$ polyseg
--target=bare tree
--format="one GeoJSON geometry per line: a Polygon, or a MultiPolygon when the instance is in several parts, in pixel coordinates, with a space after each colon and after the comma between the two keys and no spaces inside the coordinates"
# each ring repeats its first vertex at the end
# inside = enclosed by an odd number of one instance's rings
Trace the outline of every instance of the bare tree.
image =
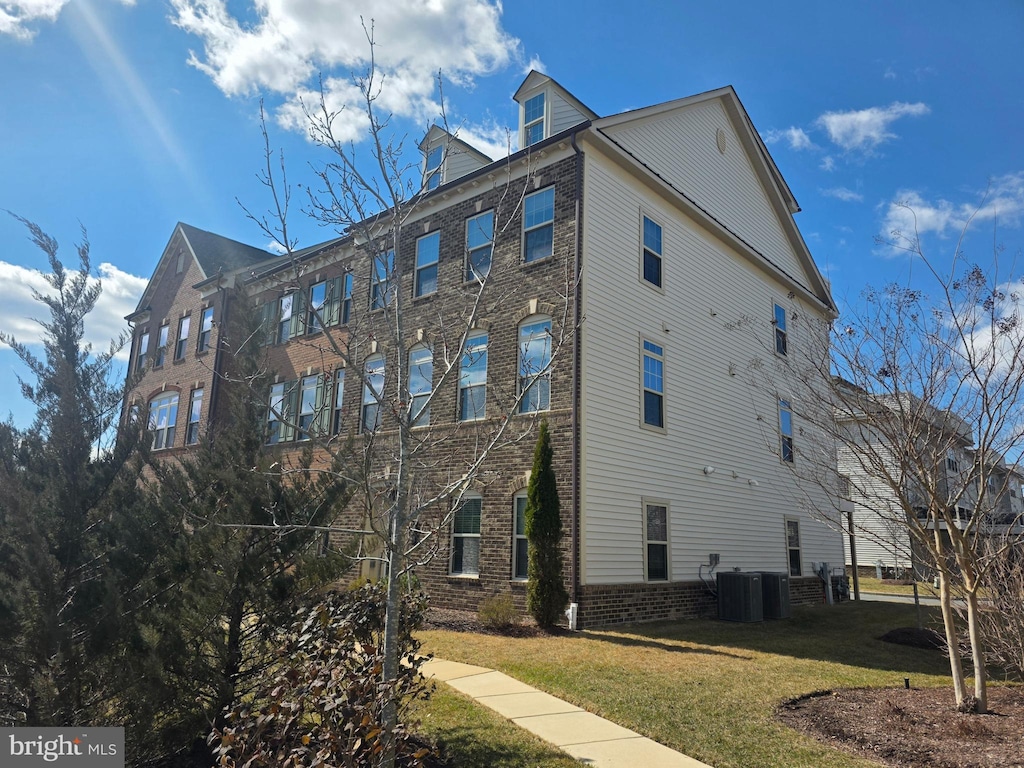
{"type": "MultiPolygon", "coordinates": [[[[315,171],[318,188],[308,190],[306,213],[342,235],[318,254],[294,250],[285,221],[290,193],[275,176],[269,143],[264,181],[274,196],[269,218],[245,212],[292,257],[271,276],[260,276],[251,287],[264,298],[266,342],[287,340],[321,370],[316,395],[272,389],[270,401],[271,441],[307,440],[344,467],[335,470],[339,481],[359,489],[345,521],[330,530],[365,541],[358,557],[382,562],[388,578],[382,681],[387,691],[394,685],[400,662],[399,614],[403,583],[448,544],[443,534],[467,503],[467,494],[503,478],[494,461],[501,452],[522,445],[528,457],[539,413],[548,410],[551,376],[562,368],[577,323],[574,303],[577,275],[572,249],[552,240],[550,259],[529,276],[521,277],[520,232],[526,197],[536,189],[535,163],[529,152],[514,154],[471,184],[480,211],[491,212],[441,263],[458,263],[456,285],[425,293],[422,281],[438,281],[438,273],[418,268],[419,240],[430,233],[426,217],[444,214],[416,149],[410,153],[379,104],[384,82],[373,63],[373,25],[366,30],[372,58],[367,73],[353,79],[363,101],[342,109],[359,109],[368,123],[367,143],[358,147],[336,138],[343,111],[332,109],[322,87],[319,103],[306,106],[310,138],[328,157],[315,171]],[[486,365],[487,347],[479,344],[482,333],[497,331],[500,322],[518,353],[514,377],[506,383],[488,375],[484,396],[474,392],[480,360],[486,365]],[[357,407],[359,427],[345,439],[332,418],[342,377],[357,382],[363,398],[357,407]],[[323,295],[310,295],[316,271],[346,264],[323,295]],[[556,288],[541,301],[524,292],[532,281],[556,288]],[[524,327],[509,318],[541,315],[547,319],[524,327]],[[368,302],[360,301],[358,285],[368,289],[368,302]]],[[[458,151],[456,132],[450,132],[443,110],[439,117],[445,137],[444,156],[458,151]]],[[[396,726],[396,701],[392,695],[384,710],[384,729],[390,733],[396,726]]],[[[393,764],[393,751],[382,756],[382,765],[393,764]]],[[[274,351],[268,347],[268,365],[274,366],[274,351]]]]}
{"type": "MultiPolygon", "coordinates": [[[[968,261],[962,250],[968,231],[968,222],[945,269],[925,253],[918,233],[893,232],[887,245],[907,253],[924,271],[928,290],[902,284],[864,290],[858,305],[847,310],[832,328],[803,328],[808,339],[831,339],[828,349],[811,344],[782,363],[758,358],[750,365],[751,386],[768,387],[791,405],[794,421],[815,426],[801,433],[802,452],[837,456],[833,462],[788,461],[801,486],[825,484],[837,501],[835,508],[815,512],[843,531],[837,492],[848,480],[857,536],[890,551],[905,552],[937,575],[956,704],[963,711],[986,712],[985,640],[979,621],[979,590],[986,574],[1020,539],[1006,505],[1013,476],[1003,458],[1018,455],[1024,445],[1024,325],[1020,322],[1024,287],[1017,273],[1003,274],[1007,261],[998,247],[986,268],[968,261]],[[969,641],[974,680],[973,695],[967,691],[959,639],[964,622],[969,641]],[[810,475],[807,467],[834,466],[827,476],[810,475]]],[[[813,325],[813,313],[793,313],[813,325]]]]}

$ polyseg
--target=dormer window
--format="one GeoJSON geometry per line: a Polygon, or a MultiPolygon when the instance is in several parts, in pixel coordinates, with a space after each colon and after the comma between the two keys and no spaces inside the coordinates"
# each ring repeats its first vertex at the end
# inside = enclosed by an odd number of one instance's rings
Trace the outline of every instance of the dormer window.
{"type": "Polygon", "coordinates": [[[424,175],[425,182],[425,186],[428,191],[435,189],[441,184],[442,178],[442,171],[441,167],[444,153],[443,146],[440,145],[429,150],[426,154],[426,159],[424,175]]]}
{"type": "Polygon", "coordinates": [[[527,100],[524,105],[524,146],[528,147],[544,139],[545,96],[543,92],[527,100]]]}

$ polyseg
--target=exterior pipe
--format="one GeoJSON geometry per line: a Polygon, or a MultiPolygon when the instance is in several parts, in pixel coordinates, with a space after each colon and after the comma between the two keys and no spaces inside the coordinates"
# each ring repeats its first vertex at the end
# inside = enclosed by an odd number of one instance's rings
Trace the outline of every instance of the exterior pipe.
{"type": "Polygon", "coordinates": [[[219,326],[216,338],[217,342],[214,351],[214,356],[210,386],[210,402],[208,408],[208,420],[212,423],[216,410],[220,387],[220,378],[223,374],[222,367],[223,354],[222,349],[222,336],[221,331],[227,331],[228,325],[228,295],[223,283],[223,276],[218,281],[218,286],[217,290],[220,297],[220,315],[219,326]]]}
{"type": "Polygon", "coordinates": [[[579,539],[580,495],[579,464],[580,442],[578,414],[581,388],[580,363],[580,330],[582,314],[581,310],[582,210],[583,152],[576,142],[577,132],[571,134],[571,144],[576,155],[575,212],[576,221],[574,278],[575,282],[573,356],[571,427],[572,440],[571,469],[572,482],[571,501],[572,512],[570,523],[571,548],[570,579],[570,597],[571,605],[579,605],[579,569],[580,547],[579,539]]]}

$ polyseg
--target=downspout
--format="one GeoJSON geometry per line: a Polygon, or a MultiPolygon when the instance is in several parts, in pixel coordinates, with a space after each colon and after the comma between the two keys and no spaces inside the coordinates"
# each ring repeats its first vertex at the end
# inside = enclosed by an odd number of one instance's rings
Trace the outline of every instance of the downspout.
{"type": "Polygon", "coordinates": [[[571,144],[576,155],[575,204],[576,229],[575,238],[575,261],[573,273],[575,282],[574,299],[574,318],[571,427],[573,446],[571,454],[571,509],[570,530],[572,554],[570,568],[570,604],[577,607],[577,611],[572,613],[573,625],[578,614],[579,588],[580,543],[579,539],[580,499],[579,459],[580,451],[579,417],[578,413],[581,396],[581,382],[580,367],[581,345],[580,329],[581,325],[582,214],[583,152],[577,144],[575,131],[571,136],[571,144]]]}
{"type": "Polygon", "coordinates": [[[228,312],[228,294],[223,283],[223,275],[218,281],[217,291],[221,298],[220,329],[218,329],[216,346],[214,350],[214,357],[210,388],[210,401],[207,420],[212,423],[217,413],[217,404],[220,386],[220,378],[223,373],[222,366],[223,348],[220,330],[227,330],[228,312]]]}

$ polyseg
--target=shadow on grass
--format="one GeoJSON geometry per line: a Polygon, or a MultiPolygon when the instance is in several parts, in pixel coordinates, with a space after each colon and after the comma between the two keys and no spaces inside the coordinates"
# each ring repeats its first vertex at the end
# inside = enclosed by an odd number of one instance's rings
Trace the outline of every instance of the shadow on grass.
{"type": "MultiPolygon", "coordinates": [[[[878,638],[895,628],[917,626],[915,606],[861,601],[845,603],[829,607],[794,607],[792,618],[754,623],[727,622],[716,619],[689,619],[609,627],[586,632],[587,637],[616,644],[649,646],[675,652],[689,650],[730,655],[723,647],[861,667],[874,670],[921,674],[948,674],[948,661],[942,652],[887,643],[878,638]],[[693,650],[663,641],[680,641],[704,647],[693,650]]],[[[924,626],[933,627],[939,624],[938,609],[923,609],[924,626]]]]}
{"type": "Polygon", "coordinates": [[[627,647],[639,647],[657,650],[675,654],[695,654],[719,656],[749,661],[754,658],[749,655],[744,655],[721,650],[716,648],[684,646],[660,641],[646,635],[643,630],[653,625],[642,625],[623,625],[621,631],[625,634],[610,634],[621,630],[617,628],[604,631],[596,630],[580,636],[604,641],[627,647]]]}

